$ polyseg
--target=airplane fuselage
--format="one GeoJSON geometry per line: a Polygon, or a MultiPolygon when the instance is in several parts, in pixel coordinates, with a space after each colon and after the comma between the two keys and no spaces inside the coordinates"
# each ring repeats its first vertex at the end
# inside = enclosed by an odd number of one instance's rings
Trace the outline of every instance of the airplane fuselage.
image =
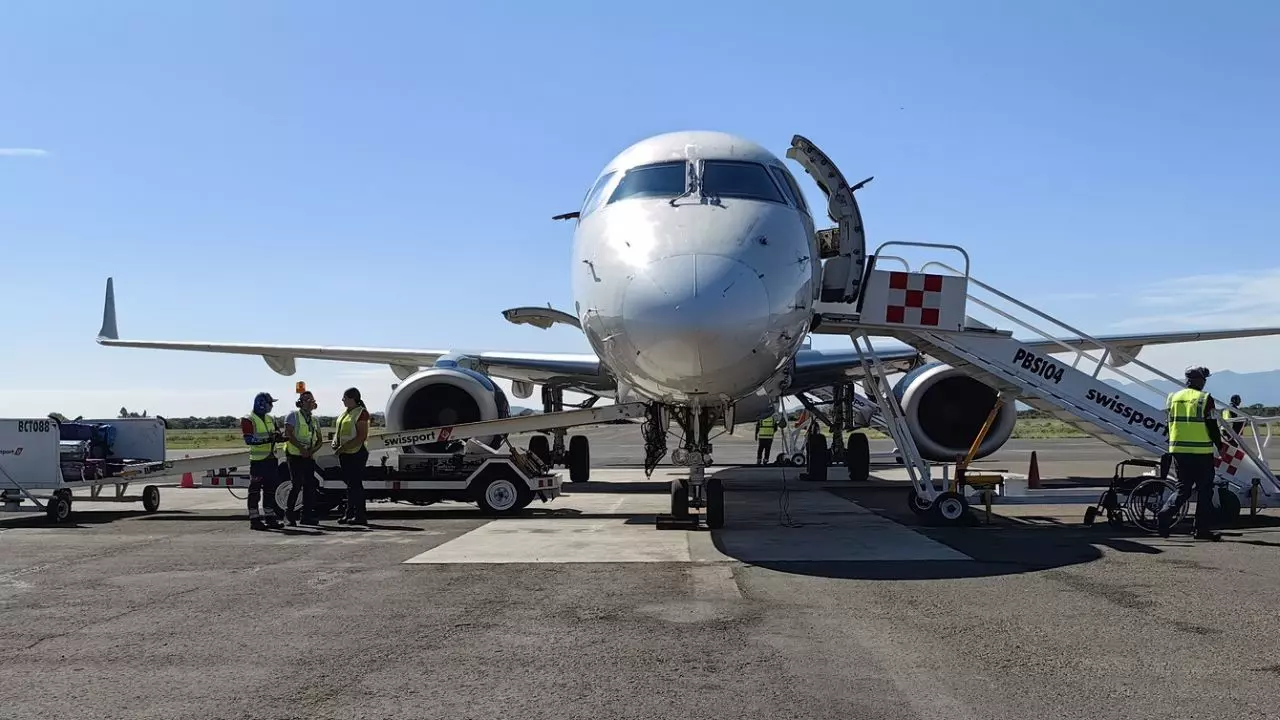
{"type": "Polygon", "coordinates": [[[762,392],[773,395],[809,330],[821,272],[812,218],[793,176],[777,156],[748,140],[717,132],[681,132],[650,137],[623,151],[603,169],[587,195],[574,234],[572,277],[576,313],[590,345],[618,381],[618,400],[644,398],[671,404],[710,407],[762,392]]]}

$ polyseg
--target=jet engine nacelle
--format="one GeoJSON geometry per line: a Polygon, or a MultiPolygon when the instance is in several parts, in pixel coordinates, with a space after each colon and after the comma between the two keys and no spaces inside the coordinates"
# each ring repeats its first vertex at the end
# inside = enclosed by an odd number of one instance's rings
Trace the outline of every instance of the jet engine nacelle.
{"type": "MultiPolygon", "coordinates": [[[[389,398],[385,414],[388,432],[454,425],[509,417],[510,406],[504,392],[490,378],[479,372],[465,368],[436,366],[413,374],[396,387],[389,398]]],[[[401,452],[446,452],[448,442],[402,447],[401,452]]],[[[496,449],[505,440],[505,434],[474,438],[496,449]]]]}
{"type": "MultiPolygon", "coordinates": [[[[922,366],[906,374],[895,384],[893,391],[902,408],[920,454],[927,460],[935,462],[952,462],[967,453],[995,402],[997,393],[988,386],[945,364],[935,363],[922,366]]],[[[1011,436],[1017,418],[1016,403],[1008,402],[1003,406],[978,451],[976,458],[982,458],[998,450],[1011,436]]]]}
{"type": "Polygon", "coordinates": [[[767,396],[751,395],[740,399],[734,403],[734,412],[735,426],[753,425],[757,421],[769,416],[776,412],[777,398],[767,396]]]}

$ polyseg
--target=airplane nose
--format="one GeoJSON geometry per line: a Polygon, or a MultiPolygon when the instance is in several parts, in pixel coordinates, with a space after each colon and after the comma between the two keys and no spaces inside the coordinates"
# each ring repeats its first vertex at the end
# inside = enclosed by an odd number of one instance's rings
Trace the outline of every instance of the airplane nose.
{"type": "Polygon", "coordinates": [[[655,262],[627,283],[623,305],[623,323],[637,355],[634,360],[640,370],[654,379],[687,392],[720,393],[718,387],[732,383],[732,378],[758,363],[751,362],[767,333],[770,309],[767,291],[758,272],[740,261],[720,255],[692,254],[666,257],[655,262]]]}

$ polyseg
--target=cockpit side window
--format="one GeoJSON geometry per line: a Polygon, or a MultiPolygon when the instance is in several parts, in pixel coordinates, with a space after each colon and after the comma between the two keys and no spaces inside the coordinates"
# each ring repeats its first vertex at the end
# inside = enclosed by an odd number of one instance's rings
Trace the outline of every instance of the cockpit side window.
{"type": "Polygon", "coordinates": [[[781,191],[763,165],[751,162],[722,160],[707,160],[703,162],[702,189],[704,194],[711,197],[751,199],[787,204],[781,191]]]}
{"type": "Polygon", "coordinates": [[[640,166],[628,169],[607,201],[611,204],[627,198],[676,198],[686,191],[687,174],[685,161],[681,160],[640,166]]]}
{"type": "Polygon", "coordinates": [[[610,171],[602,176],[590,190],[584,200],[583,205],[580,211],[579,220],[585,217],[595,210],[599,208],[602,203],[604,192],[610,185],[616,175],[616,171],[610,171]]]}
{"type": "Polygon", "coordinates": [[[796,182],[793,176],[784,168],[771,165],[770,169],[774,176],[787,192],[788,196],[800,211],[808,215],[810,212],[802,192],[796,182]]]}

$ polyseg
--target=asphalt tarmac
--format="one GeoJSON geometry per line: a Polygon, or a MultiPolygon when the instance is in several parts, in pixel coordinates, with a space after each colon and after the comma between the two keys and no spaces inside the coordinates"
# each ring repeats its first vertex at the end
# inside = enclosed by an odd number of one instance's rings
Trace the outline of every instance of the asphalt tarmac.
{"type": "MultiPolygon", "coordinates": [[[[470,505],[371,505],[369,530],[350,530],[330,522],[321,530],[251,531],[241,501],[222,490],[164,489],[159,512],[78,501],[72,525],[50,527],[34,516],[0,520],[0,663],[5,679],[0,718],[659,718],[663,717],[742,718],[1274,718],[1280,703],[1273,600],[1280,591],[1280,523],[1264,513],[1216,544],[1080,524],[1080,507],[1013,506],[987,524],[954,529],[925,526],[906,509],[902,489],[886,483],[801,483],[795,469],[723,468],[729,524],[719,531],[655,530],[654,513],[665,512],[669,464],[646,480],[641,472],[607,464],[639,461],[606,435],[621,426],[592,431],[593,481],[515,519],[489,520],[470,505]]],[[[1072,442],[1035,444],[1042,472],[1072,462],[1111,473],[1110,455],[1072,442]]],[[[754,442],[717,443],[717,461],[753,460],[754,442]]],[[[1030,451],[1017,446],[1005,451],[1012,466],[1030,451]]]]}

